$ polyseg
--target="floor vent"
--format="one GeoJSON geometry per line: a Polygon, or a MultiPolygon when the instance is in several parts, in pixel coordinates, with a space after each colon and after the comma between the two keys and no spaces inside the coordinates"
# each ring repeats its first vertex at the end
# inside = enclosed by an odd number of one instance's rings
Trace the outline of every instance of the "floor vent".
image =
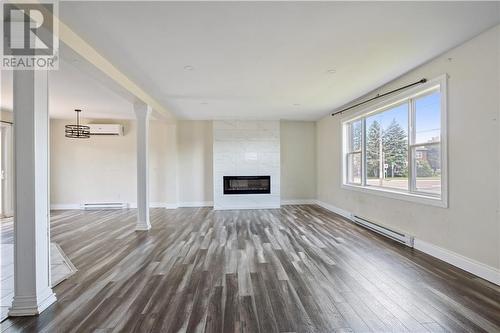
{"type": "Polygon", "coordinates": [[[128,208],[128,204],[124,203],[86,203],[81,205],[82,210],[100,210],[119,209],[124,209],[128,208]]]}
{"type": "Polygon", "coordinates": [[[355,223],[364,227],[380,234],[403,244],[409,247],[414,248],[414,237],[388,228],[377,224],[356,215],[352,215],[352,219],[355,223]]]}

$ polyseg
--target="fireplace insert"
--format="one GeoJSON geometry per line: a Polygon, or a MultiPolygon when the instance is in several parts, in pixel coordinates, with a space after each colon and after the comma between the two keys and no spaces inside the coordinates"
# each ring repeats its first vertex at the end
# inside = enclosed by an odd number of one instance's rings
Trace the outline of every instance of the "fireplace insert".
{"type": "Polygon", "coordinates": [[[270,176],[223,176],[224,188],[224,194],[267,194],[271,193],[271,181],[270,176]]]}

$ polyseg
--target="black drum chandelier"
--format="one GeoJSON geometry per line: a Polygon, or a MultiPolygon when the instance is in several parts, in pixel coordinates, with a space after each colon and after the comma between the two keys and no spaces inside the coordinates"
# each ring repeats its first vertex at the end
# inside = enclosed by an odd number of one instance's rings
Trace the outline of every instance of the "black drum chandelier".
{"type": "Polygon", "coordinates": [[[75,109],[76,115],[76,124],[66,125],[65,126],[65,136],[69,138],[76,138],[83,139],[90,138],[90,128],[89,126],[81,125],[80,122],[80,116],[81,110],[79,109],[75,109]]]}

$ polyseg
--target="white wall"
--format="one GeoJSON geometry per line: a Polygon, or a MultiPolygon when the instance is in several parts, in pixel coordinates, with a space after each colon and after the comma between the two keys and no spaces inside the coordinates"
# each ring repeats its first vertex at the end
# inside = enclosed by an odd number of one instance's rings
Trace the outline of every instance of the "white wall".
{"type": "MultiPolygon", "coordinates": [[[[54,207],[74,207],[85,202],[126,202],[135,205],[136,197],[136,142],[135,121],[123,120],[107,120],[108,123],[121,123],[125,125],[125,135],[121,137],[108,136],[96,137],[86,140],[72,140],[64,137],[64,125],[71,121],[52,119],[51,124],[51,202],[54,207]]],[[[178,204],[190,206],[211,205],[213,201],[213,140],[212,121],[180,121],[175,124],[152,121],[150,125],[150,200],[153,205],[167,204],[172,208],[178,204]]],[[[315,122],[283,121],[280,123],[281,141],[281,199],[285,201],[312,199],[316,197],[315,166],[316,161],[315,154],[316,126],[315,122]]],[[[93,122],[103,122],[101,119],[93,122]]]]}
{"type": "Polygon", "coordinates": [[[499,202],[500,179],[499,175],[500,141],[499,135],[500,89],[499,52],[500,28],[497,27],[450,51],[381,88],[381,93],[424,77],[433,78],[445,73],[449,74],[448,89],[448,126],[449,208],[440,208],[341,189],[341,150],[340,117],[327,116],[317,123],[317,183],[319,200],[347,211],[355,213],[393,228],[408,232],[428,244],[437,246],[447,251],[453,251],[451,255],[480,267],[486,265],[494,270],[500,268],[500,243],[499,202]]]}
{"type": "MultiPolygon", "coordinates": [[[[213,143],[212,126],[212,121],[192,121],[186,120],[177,122],[178,155],[179,159],[178,166],[179,202],[183,205],[208,205],[213,203],[213,156],[212,147],[213,143]]],[[[316,197],[316,166],[315,150],[316,132],[316,122],[288,121],[282,121],[280,126],[281,136],[281,178],[281,194],[282,200],[291,200],[310,199],[316,197]]]]}
{"type": "MultiPolygon", "coordinates": [[[[136,136],[135,121],[123,120],[108,120],[107,123],[122,123],[125,127],[125,135],[121,137],[109,136],[95,136],[85,140],[68,139],[64,137],[64,126],[69,120],[51,120],[51,206],[62,208],[73,208],[84,202],[125,202],[135,206],[136,198],[136,136]]],[[[180,204],[190,206],[211,205],[213,196],[212,177],[212,121],[180,121],[176,124],[150,121],[150,201],[152,206],[165,205],[172,208],[180,204]]]]}
{"type": "Polygon", "coordinates": [[[286,203],[295,200],[310,200],[316,198],[316,123],[304,121],[281,121],[281,197],[281,201],[286,203]]]}
{"type": "Polygon", "coordinates": [[[213,121],[214,185],[214,209],[280,208],[280,121],[243,121],[237,120],[235,121],[213,121]],[[265,175],[271,177],[271,194],[244,194],[224,195],[223,186],[223,176],[258,176],[265,175]]]}
{"type": "Polygon", "coordinates": [[[153,203],[157,202],[175,206],[178,200],[178,180],[177,182],[178,168],[177,141],[177,125],[174,123],[167,123],[152,121],[150,124],[150,150],[149,154],[150,184],[150,201],[153,203]]]}
{"type": "Polygon", "coordinates": [[[212,139],[212,121],[178,121],[178,172],[179,202],[182,206],[189,205],[211,205],[213,200],[213,186],[212,139]]]}
{"type": "MultiPolygon", "coordinates": [[[[64,137],[64,125],[71,121],[53,119],[50,123],[51,128],[50,132],[51,194],[51,204],[56,207],[73,207],[82,203],[123,202],[134,205],[136,201],[136,132],[135,121],[117,120],[109,120],[108,123],[122,123],[125,128],[125,136],[94,136],[89,139],[70,139],[64,137]]],[[[150,202],[157,204],[163,203],[173,204],[177,203],[176,174],[176,132],[175,125],[157,121],[151,121],[150,128],[150,202]]],[[[95,122],[104,123],[100,120],[95,122]]]]}

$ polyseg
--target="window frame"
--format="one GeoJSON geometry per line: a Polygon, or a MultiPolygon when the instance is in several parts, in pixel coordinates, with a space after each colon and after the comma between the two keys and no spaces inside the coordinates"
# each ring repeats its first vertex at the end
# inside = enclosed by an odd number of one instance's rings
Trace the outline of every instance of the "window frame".
{"type": "Polygon", "coordinates": [[[443,74],[422,84],[406,90],[401,93],[383,99],[366,107],[357,110],[340,119],[342,148],[341,153],[341,189],[353,190],[394,199],[402,200],[446,208],[448,207],[448,182],[447,127],[447,75],[443,74]],[[366,118],[394,107],[404,102],[408,104],[408,185],[408,190],[367,185],[366,169],[366,118]],[[441,105],[440,124],[440,142],[424,143],[415,143],[415,132],[414,128],[416,116],[415,99],[432,93],[437,87],[441,95],[440,101],[441,105]],[[418,191],[416,185],[416,179],[414,175],[416,171],[416,161],[413,153],[414,147],[435,145],[440,145],[441,169],[441,194],[439,195],[423,191],[418,191]],[[362,128],[361,143],[361,184],[354,184],[347,181],[348,163],[349,143],[347,139],[349,124],[361,119],[362,128]]]}
{"type": "MultiPolygon", "coordinates": [[[[346,127],[346,136],[347,140],[346,145],[345,161],[346,179],[346,183],[354,186],[358,186],[363,185],[363,169],[364,162],[363,155],[363,149],[365,141],[364,136],[364,128],[365,130],[364,123],[363,119],[360,123],[361,129],[361,136],[360,145],[358,150],[354,150],[352,146],[353,136],[352,126],[346,127]],[[350,182],[349,179],[349,166],[350,156],[354,156],[359,154],[361,165],[361,176],[360,183],[350,182]]],[[[356,120],[352,121],[356,123],[356,120]]]]}

